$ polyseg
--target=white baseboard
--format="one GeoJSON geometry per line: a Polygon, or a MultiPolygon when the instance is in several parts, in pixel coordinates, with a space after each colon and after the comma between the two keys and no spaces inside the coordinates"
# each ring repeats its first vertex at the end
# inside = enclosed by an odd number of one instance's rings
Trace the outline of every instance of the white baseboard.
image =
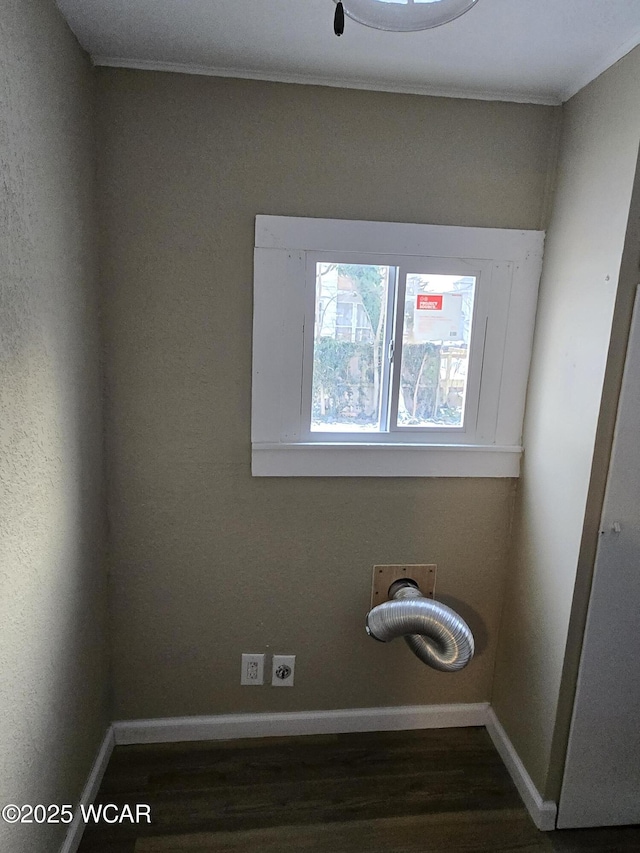
{"type": "MultiPolygon", "coordinates": [[[[556,824],[557,807],[555,802],[543,800],[489,703],[459,704],[346,709],[323,711],[238,714],[116,721],[108,729],[82,793],[80,803],[87,806],[93,803],[112,752],[115,745],[230,739],[377,731],[393,731],[474,726],[486,726],[494,744],[510,774],[537,828],[544,831],[553,830],[556,824]]],[[[59,853],[76,853],[85,828],[80,815],[77,811],[59,853]]]]}
{"type": "Polygon", "coordinates": [[[113,727],[110,725],[106,733],[88,777],[75,812],[73,821],[69,825],[68,831],[59,853],[76,853],[81,841],[85,827],[80,810],[80,805],[87,806],[92,804],[98,792],[104,774],[115,745],[113,727]]]}
{"type": "Polygon", "coordinates": [[[486,726],[494,744],[513,780],[525,805],[538,829],[544,831],[554,830],[556,826],[557,806],[556,802],[543,800],[516,751],[511,741],[492,708],[488,712],[486,726]]]}
{"type": "Polygon", "coordinates": [[[319,711],[242,714],[116,721],[113,725],[115,744],[137,744],[279,736],[439,728],[473,726],[484,726],[487,722],[489,707],[488,703],[424,706],[407,706],[319,711]]]}

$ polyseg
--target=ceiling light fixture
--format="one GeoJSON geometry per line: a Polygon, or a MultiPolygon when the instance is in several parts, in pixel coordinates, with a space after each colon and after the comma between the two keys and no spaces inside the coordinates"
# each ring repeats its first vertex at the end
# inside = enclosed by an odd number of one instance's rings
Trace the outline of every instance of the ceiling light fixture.
{"type": "Polygon", "coordinates": [[[401,32],[419,31],[437,27],[453,20],[471,9],[479,0],[333,0],[337,5],[334,27],[335,35],[341,35],[344,30],[344,14],[356,21],[369,27],[381,30],[401,32]]]}

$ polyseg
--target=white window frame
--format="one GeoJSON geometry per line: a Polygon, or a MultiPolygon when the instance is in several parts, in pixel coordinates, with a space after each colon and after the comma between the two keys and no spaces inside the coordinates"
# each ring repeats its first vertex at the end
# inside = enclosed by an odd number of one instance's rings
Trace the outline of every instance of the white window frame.
{"type": "Polygon", "coordinates": [[[252,417],[252,472],[254,476],[453,476],[518,477],[521,451],[521,433],[545,232],[515,230],[267,216],[257,216],[255,234],[252,417]],[[392,265],[413,274],[421,271],[476,275],[476,281],[469,393],[478,392],[477,407],[468,399],[463,428],[430,428],[398,427],[379,433],[327,433],[310,431],[307,411],[310,407],[313,334],[305,334],[305,325],[313,322],[315,307],[315,264],[320,259],[334,258],[342,262],[392,265]]]}

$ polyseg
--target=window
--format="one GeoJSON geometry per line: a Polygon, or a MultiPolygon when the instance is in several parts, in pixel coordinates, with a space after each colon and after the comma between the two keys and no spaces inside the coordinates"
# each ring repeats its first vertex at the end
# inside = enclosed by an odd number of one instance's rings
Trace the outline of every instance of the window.
{"type": "Polygon", "coordinates": [[[259,216],[256,221],[252,419],[252,471],[256,476],[518,476],[520,438],[544,234],[540,232],[259,216]]]}
{"type": "Polygon", "coordinates": [[[403,266],[340,262],[339,255],[333,261],[325,254],[319,259],[309,256],[307,270],[315,279],[313,351],[303,363],[303,388],[307,374],[311,385],[310,433],[381,433],[423,430],[425,436],[440,429],[449,434],[461,430],[476,417],[478,372],[469,373],[475,294],[479,271],[468,272],[468,264],[454,261],[448,274],[442,274],[442,263],[426,259],[411,259],[403,266]]]}

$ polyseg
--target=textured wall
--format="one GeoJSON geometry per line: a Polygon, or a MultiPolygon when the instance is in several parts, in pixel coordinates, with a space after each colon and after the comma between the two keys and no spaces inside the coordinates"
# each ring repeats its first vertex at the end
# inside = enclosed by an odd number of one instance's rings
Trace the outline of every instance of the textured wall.
{"type": "Polygon", "coordinates": [[[256,213],[528,228],[543,228],[550,161],[554,147],[558,108],[443,99],[118,70],[99,71],[100,184],[107,347],[109,496],[113,540],[112,591],[116,717],[488,700],[490,688],[513,491],[509,480],[252,479],[250,475],[250,426],[253,226],[256,213]],[[400,642],[385,647],[366,638],[362,621],[368,607],[371,566],[376,562],[433,562],[439,563],[439,594],[459,605],[478,633],[480,652],[472,667],[457,675],[439,675],[420,664],[400,642]],[[295,689],[239,688],[240,652],[262,650],[298,654],[295,689]]]}
{"type": "MultiPolygon", "coordinates": [[[[104,523],[100,373],[93,242],[94,204],[93,82],[91,69],[52,3],[47,0],[0,0],[0,586],[0,748],[2,755],[0,803],[76,803],[106,727],[104,523]]],[[[50,853],[57,848],[64,826],[12,826],[0,821],[0,849],[12,853],[50,853]]]]}
{"type": "MultiPolygon", "coordinates": [[[[494,698],[496,711],[540,791],[551,797],[557,796],[566,738],[567,713],[565,708],[554,761],[552,751],[578,565],[590,573],[599,515],[597,502],[589,509],[590,481],[601,495],[607,457],[597,460],[599,484],[591,481],[605,372],[610,343],[619,379],[628,328],[632,293],[637,281],[637,268],[618,285],[640,138],[640,103],[637,92],[640,69],[640,49],[636,50],[565,104],[555,206],[547,237],[525,423],[525,457],[517,496],[511,564],[497,664],[494,698]],[[611,327],[616,297],[622,300],[618,326],[611,327]]],[[[584,624],[584,600],[582,619],[574,612],[578,651],[580,629],[584,624]]],[[[615,410],[615,394],[608,393],[609,421],[615,410]]],[[[565,696],[570,709],[571,687],[565,696]]]]}

